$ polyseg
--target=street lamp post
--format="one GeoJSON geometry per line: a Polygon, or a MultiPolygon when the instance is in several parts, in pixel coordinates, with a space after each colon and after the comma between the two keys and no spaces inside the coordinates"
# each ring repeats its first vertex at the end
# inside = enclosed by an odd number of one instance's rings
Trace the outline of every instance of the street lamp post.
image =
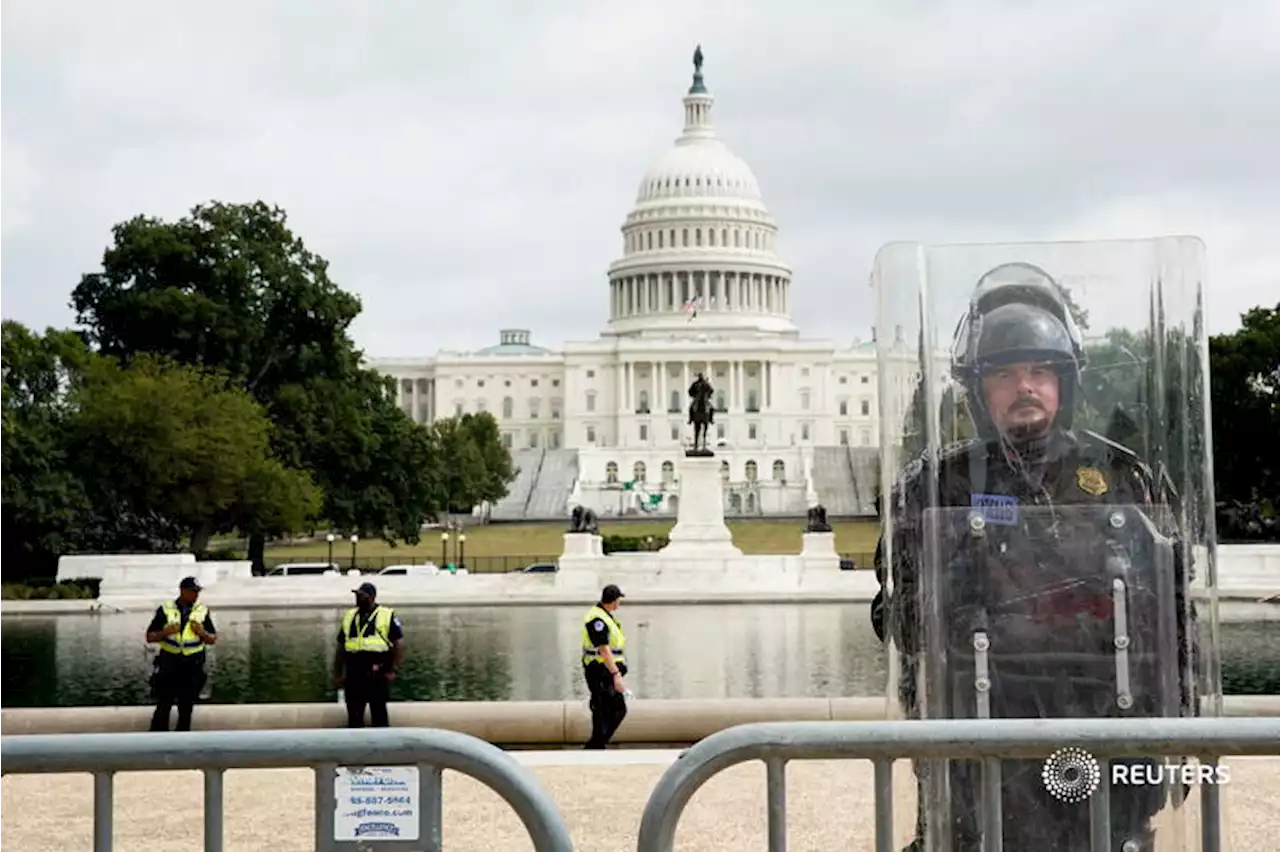
{"type": "Polygon", "coordinates": [[[459,549],[458,568],[465,569],[465,545],[466,537],[465,533],[459,533],[458,537],[459,549]]]}
{"type": "Polygon", "coordinates": [[[450,538],[449,532],[446,531],[441,534],[441,557],[440,568],[445,569],[448,564],[448,546],[450,538]]]}
{"type": "Polygon", "coordinates": [[[333,555],[333,547],[335,539],[335,535],[329,532],[326,537],[328,548],[328,565],[330,569],[334,568],[333,555]]]}
{"type": "Polygon", "coordinates": [[[358,534],[351,534],[350,539],[352,548],[351,563],[351,567],[353,571],[356,567],[356,552],[358,540],[358,534]]]}

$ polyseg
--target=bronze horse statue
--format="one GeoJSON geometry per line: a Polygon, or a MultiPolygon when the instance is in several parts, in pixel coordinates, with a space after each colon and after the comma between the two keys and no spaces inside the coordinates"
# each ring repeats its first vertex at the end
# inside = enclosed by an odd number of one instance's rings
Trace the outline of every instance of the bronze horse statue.
{"type": "Polygon", "coordinates": [[[694,441],[691,453],[710,453],[707,444],[707,431],[714,419],[714,407],[712,400],[714,388],[701,372],[688,390],[692,401],[689,408],[689,423],[694,426],[694,441]]]}

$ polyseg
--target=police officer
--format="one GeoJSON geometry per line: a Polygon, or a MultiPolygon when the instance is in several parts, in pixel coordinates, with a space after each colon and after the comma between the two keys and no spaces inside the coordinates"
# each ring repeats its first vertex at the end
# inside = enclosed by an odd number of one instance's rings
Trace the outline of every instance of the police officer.
{"type": "Polygon", "coordinates": [[[625,655],[626,638],[616,612],[624,595],[617,585],[609,584],[603,588],[600,599],[585,615],[582,630],[582,659],[584,675],[590,694],[590,706],[592,714],[592,733],[584,749],[604,749],[611,739],[627,714],[623,676],[627,674],[625,655]]]}
{"type": "Polygon", "coordinates": [[[158,644],[159,651],[154,662],[151,682],[156,704],[150,727],[150,731],[168,731],[171,710],[176,704],[178,711],[176,731],[190,731],[194,705],[206,681],[206,646],[215,644],[217,639],[216,628],[207,607],[197,600],[202,588],[194,577],[186,577],[180,581],[178,598],[159,605],[146,631],[146,642],[158,644]]]}
{"type": "Polygon", "coordinates": [[[390,682],[394,679],[405,654],[401,621],[391,608],[376,604],[377,588],[366,581],[354,590],[356,605],[345,613],[338,633],[333,672],[335,687],[345,690],[345,700],[348,716],[348,728],[364,727],[365,707],[369,707],[373,727],[389,727],[388,704],[390,697],[390,682]]]}
{"type": "MultiPolygon", "coordinates": [[[[1176,614],[1188,612],[1181,550],[1168,506],[1175,498],[1130,449],[1072,425],[1081,398],[1082,343],[1058,284],[1036,266],[1016,264],[996,268],[981,279],[956,335],[951,375],[962,386],[977,435],[932,455],[927,452],[904,468],[886,510],[892,514],[891,558],[885,566],[885,540],[878,544],[876,566],[882,589],[871,607],[873,624],[883,642],[890,635],[901,653],[900,702],[913,718],[1015,718],[1173,716],[1195,712],[1186,651],[1192,632],[1176,614]],[[886,566],[893,576],[891,595],[884,589],[886,566]]],[[[1089,805],[1055,799],[1044,781],[1045,761],[1002,761],[1000,782],[1004,849],[1089,850],[1089,805]]],[[[919,787],[917,836],[907,850],[978,852],[982,844],[983,767],[975,761],[928,761],[915,766],[919,787]]],[[[1167,789],[1161,786],[1115,786],[1111,796],[1112,850],[1144,852],[1153,848],[1152,816],[1164,805],[1167,789]]]]}

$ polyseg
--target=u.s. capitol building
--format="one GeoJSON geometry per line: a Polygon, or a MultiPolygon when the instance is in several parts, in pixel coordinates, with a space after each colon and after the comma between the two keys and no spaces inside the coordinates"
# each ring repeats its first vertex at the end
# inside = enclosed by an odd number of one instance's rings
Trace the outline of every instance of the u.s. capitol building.
{"type": "MultiPolygon", "coordinates": [[[[578,503],[605,516],[674,514],[683,449],[691,442],[687,389],[700,371],[714,384],[717,410],[709,441],[721,463],[728,516],[799,514],[818,501],[833,515],[873,514],[879,437],[875,343],[866,339],[843,349],[830,341],[803,339],[791,318],[792,272],[777,251],[778,227],[766,208],[754,172],[715,135],[711,117],[713,98],[704,85],[698,53],[693,82],[683,100],[684,132],[642,177],[635,204],[622,226],[622,256],[608,268],[610,317],[596,341],[569,342],[557,351],[535,345],[528,329],[502,329],[498,344],[472,352],[440,352],[433,358],[373,361],[372,366],[396,378],[402,408],[419,423],[483,410],[495,415],[520,472],[507,498],[487,510],[493,519],[564,517],[578,503]]],[[[907,355],[903,371],[886,385],[895,400],[910,396],[912,358],[907,355]]]]}

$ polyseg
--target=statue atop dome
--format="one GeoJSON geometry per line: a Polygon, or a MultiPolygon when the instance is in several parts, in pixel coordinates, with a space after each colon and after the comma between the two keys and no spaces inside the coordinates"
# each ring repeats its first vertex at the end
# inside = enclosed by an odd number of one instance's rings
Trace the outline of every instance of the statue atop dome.
{"type": "Polygon", "coordinates": [[[693,60],[695,71],[693,77],[693,83],[689,90],[689,94],[705,94],[707,91],[704,84],[702,75],[703,53],[699,43],[695,49],[693,60]]]}

